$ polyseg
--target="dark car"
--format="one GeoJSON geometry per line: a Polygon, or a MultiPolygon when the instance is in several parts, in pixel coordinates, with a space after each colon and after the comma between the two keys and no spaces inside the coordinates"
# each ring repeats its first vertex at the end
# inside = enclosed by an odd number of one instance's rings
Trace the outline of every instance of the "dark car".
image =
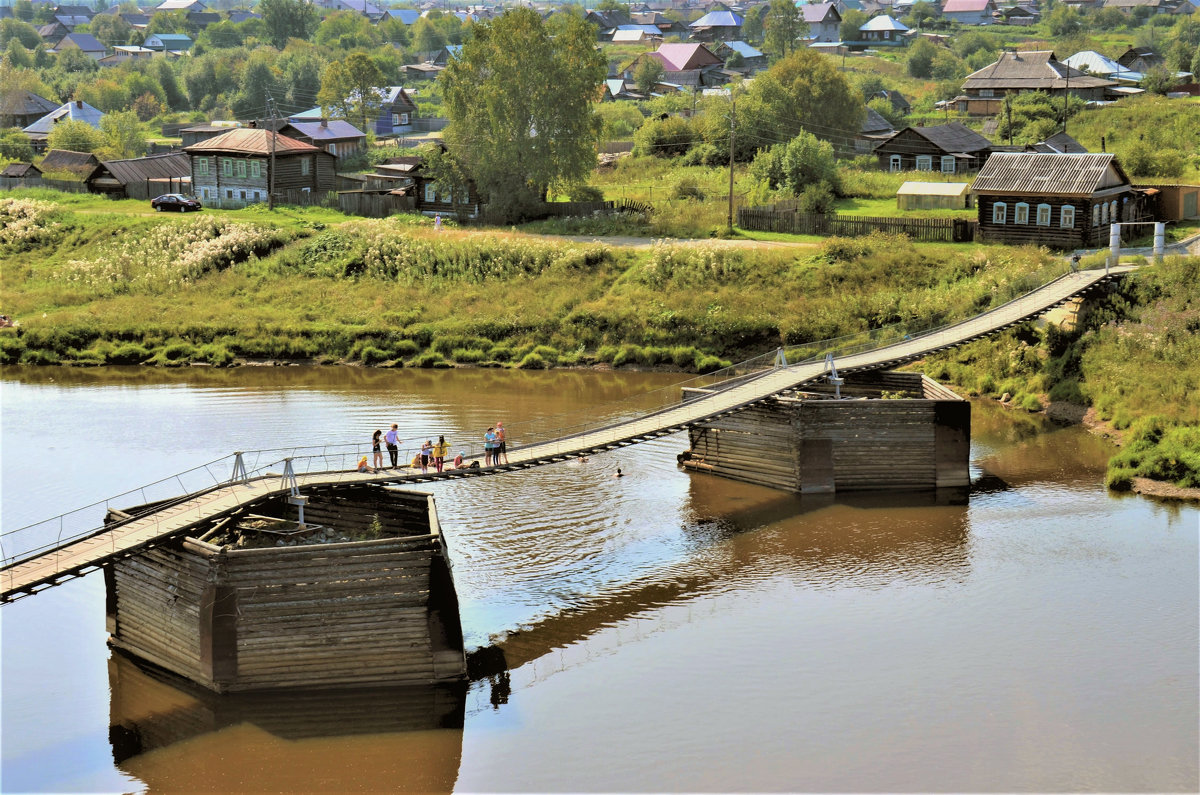
{"type": "Polygon", "coordinates": [[[164,194],[151,200],[151,206],[157,211],[172,210],[182,212],[195,210],[199,210],[203,207],[198,200],[181,194],[164,194]]]}

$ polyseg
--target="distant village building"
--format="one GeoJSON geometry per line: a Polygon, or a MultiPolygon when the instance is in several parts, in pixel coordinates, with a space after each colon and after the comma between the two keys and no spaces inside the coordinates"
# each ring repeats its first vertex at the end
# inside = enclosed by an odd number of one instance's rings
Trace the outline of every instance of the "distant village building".
{"type": "Polygon", "coordinates": [[[656,59],[663,65],[664,71],[661,80],[666,83],[671,83],[690,88],[697,87],[724,85],[727,81],[724,71],[724,61],[704,45],[696,43],[668,43],[660,46],[655,52],[642,54],[623,69],[622,74],[626,80],[633,80],[637,66],[643,59],[650,58],[656,59]]]}
{"type": "Polygon", "coordinates": [[[910,171],[935,171],[946,174],[957,174],[979,170],[991,153],[993,145],[991,141],[959,123],[950,124],[926,127],[907,127],[891,136],[876,147],[874,153],[879,163],[880,168],[891,172],[910,171]]]}
{"type": "Polygon", "coordinates": [[[727,9],[711,11],[689,25],[690,38],[698,41],[713,42],[739,39],[741,35],[741,28],[744,21],[743,17],[727,9]]]}
{"type": "Polygon", "coordinates": [[[1086,101],[1106,99],[1106,90],[1117,85],[1114,81],[1090,75],[1059,62],[1052,51],[1002,52],[997,61],[969,75],[963,82],[963,94],[948,103],[955,109],[973,115],[994,115],[1002,111],[1004,95],[1041,91],[1056,98],[1068,93],[1086,101]]]}
{"type": "Polygon", "coordinates": [[[30,141],[35,151],[45,151],[49,134],[57,123],[68,119],[85,123],[97,129],[100,127],[100,120],[104,114],[93,106],[81,100],[76,100],[62,105],[25,127],[22,131],[30,141]]]}
{"type": "Polygon", "coordinates": [[[809,31],[807,40],[811,43],[831,43],[841,41],[840,28],[842,17],[834,2],[824,2],[822,3],[811,3],[800,6],[804,22],[808,25],[809,31]]]}
{"type": "Polygon", "coordinates": [[[1043,245],[1061,249],[1089,248],[1107,245],[1110,225],[1117,222],[1146,220],[1149,202],[1144,192],[1136,191],[1113,154],[994,153],[973,182],[972,191],[978,199],[978,240],[992,242],[1043,245]]]}
{"type": "Polygon", "coordinates": [[[283,135],[315,146],[339,158],[344,159],[361,154],[366,151],[366,134],[347,121],[335,119],[323,119],[315,122],[295,121],[282,126],[279,131],[283,135]]]}
{"type": "Polygon", "coordinates": [[[897,208],[902,210],[943,209],[970,209],[973,205],[970,182],[929,182],[905,181],[897,191],[897,208]]]}
{"type": "Polygon", "coordinates": [[[873,18],[859,28],[859,41],[874,46],[904,46],[908,43],[905,34],[909,33],[909,28],[889,15],[884,14],[873,18]]]}
{"type": "Polygon", "coordinates": [[[0,96],[0,128],[6,128],[15,127],[24,128],[58,108],[59,104],[26,90],[15,90],[0,96]]]}
{"type": "Polygon", "coordinates": [[[262,128],[238,128],[184,148],[190,158],[193,189],[200,199],[218,206],[236,206],[267,201],[271,186],[270,166],[273,158],[275,166],[274,192],[279,195],[291,190],[303,192],[325,192],[334,190],[336,183],[336,157],[314,146],[262,128]]]}
{"type": "Polygon", "coordinates": [[[956,21],[963,25],[984,25],[994,23],[997,7],[993,0],[945,0],[941,8],[943,18],[956,21]]]}

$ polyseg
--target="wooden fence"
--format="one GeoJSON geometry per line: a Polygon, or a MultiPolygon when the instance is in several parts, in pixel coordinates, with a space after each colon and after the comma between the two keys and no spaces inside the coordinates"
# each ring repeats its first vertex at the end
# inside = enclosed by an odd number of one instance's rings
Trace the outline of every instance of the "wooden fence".
{"type": "Polygon", "coordinates": [[[975,238],[977,222],[958,218],[908,218],[874,217],[805,213],[784,205],[772,205],[761,207],[738,209],[738,224],[742,229],[808,235],[857,237],[867,235],[874,231],[906,235],[915,241],[930,242],[972,242],[975,238]]]}
{"type": "Polygon", "coordinates": [[[48,179],[43,177],[23,178],[0,177],[0,189],[6,190],[24,188],[46,188],[65,192],[82,193],[89,192],[87,184],[79,181],[48,179]]]}
{"type": "Polygon", "coordinates": [[[337,194],[338,206],[344,214],[366,217],[379,218],[388,217],[395,214],[414,211],[415,202],[412,197],[393,195],[385,192],[371,191],[342,191],[337,194]]]}

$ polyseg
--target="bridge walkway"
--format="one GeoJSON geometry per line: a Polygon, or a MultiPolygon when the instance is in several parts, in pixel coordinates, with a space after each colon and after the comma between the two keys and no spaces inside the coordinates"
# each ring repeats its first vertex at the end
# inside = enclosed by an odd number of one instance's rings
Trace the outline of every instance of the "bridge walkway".
{"type": "MultiPolygon", "coordinates": [[[[708,421],[817,380],[827,373],[825,361],[810,361],[775,368],[742,379],[711,394],[600,427],[511,449],[505,465],[423,473],[403,469],[364,473],[339,469],[295,474],[295,482],[300,491],[365,483],[406,484],[492,475],[568,460],[577,456],[610,450],[680,431],[693,424],[708,421]]],[[[5,566],[0,570],[0,602],[8,602],[87,572],[187,531],[260,498],[289,492],[290,484],[278,472],[217,486],[181,497],[172,503],[5,566]]],[[[1006,304],[965,321],[881,347],[840,355],[835,364],[840,373],[890,368],[987,336],[1042,314],[1107,279],[1134,270],[1133,265],[1110,269],[1072,272],[1006,304]]]]}

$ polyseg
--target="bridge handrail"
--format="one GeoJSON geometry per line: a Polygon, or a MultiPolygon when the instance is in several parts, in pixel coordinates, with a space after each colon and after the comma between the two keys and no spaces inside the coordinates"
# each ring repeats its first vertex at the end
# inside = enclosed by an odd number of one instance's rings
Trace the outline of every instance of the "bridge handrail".
{"type": "MultiPolygon", "coordinates": [[[[678,406],[680,391],[689,386],[703,386],[717,390],[744,383],[775,369],[778,351],[772,351],[707,374],[699,375],[652,390],[584,410],[588,419],[578,422],[568,422],[581,411],[559,413],[509,425],[510,450],[552,441],[567,441],[586,433],[616,426],[628,420],[621,406],[645,419],[678,406]]],[[[64,536],[64,519],[103,507],[106,511],[123,498],[142,495],[142,505],[153,505],[145,512],[156,511],[232,482],[230,477],[219,479],[213,476],[211,468],[224,462],[231,474],[237,454],[232,454],[157,481],[17,529],[0,533],[0,568],[7,568],[62,545],[105,530],[105,525],[93,526],[64,536]],[[54,540],[14,554],[4,552],[5,543],[41,528],[52,527],[56,522],[59,527],[54,540]],[[166,483],[177,483],[184,488],[163,500],[146,499],[147,490],[166,483]],[[204,471],[212,481],[192,490],[183,485],[183,478],[204,471]]],[[[843,357],[884,347],[903,339],[918,339],[934,335],[997,312],[1070,275],[1068,269],[977,316],[917,329],[902,322],[828,339],[785,347],[789,365],[810,364],[822,360],[828,352],[843,357]],[[796,361],[801,351],[813,354],[796,361]]],[[[353,470],[366,445],[356,442],[340,442],[308,447],[275,447],[241,453],[243,460],[252,456],[255,460],[247,465],[247,482],[279,474],[288,458],[297,474],[353,470]]],[[[455,443],[454,448],[472,452],[467,458],[477,458],[483,453],[479,443],[455,443]]],[[[406,463],[418,447],[408,446],[402,463],[406,463]]],[[[420,446],[419,438],[408,443],[420,446]]]]}

